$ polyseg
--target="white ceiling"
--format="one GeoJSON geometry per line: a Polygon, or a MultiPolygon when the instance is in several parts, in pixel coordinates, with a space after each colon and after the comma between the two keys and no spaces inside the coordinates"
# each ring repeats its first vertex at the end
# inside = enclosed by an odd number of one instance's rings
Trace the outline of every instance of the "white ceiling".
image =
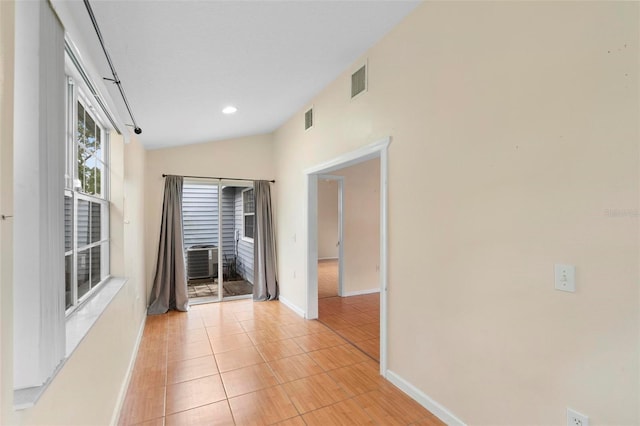
{"type": "MultiPolygon", "coordinates": [[[[137,121],[143,132],[138,138],[146,148],[157,148],[212,141],[272,132],[301,108],[420,3],[413,1],[126,1],[119,0],[100,1],[90,1],[104,39],[137,121]],[[231,116],[221,114],[226,105],[236,105],[238,112],[231,116]]],[[[80,0],[65,4],[91,59],[104,77],[112,77],[84,5],[80,0]]],[[[109,83],[110,93],[124,121],[130,123],[127,112],[115,87],[109,83]]]]}

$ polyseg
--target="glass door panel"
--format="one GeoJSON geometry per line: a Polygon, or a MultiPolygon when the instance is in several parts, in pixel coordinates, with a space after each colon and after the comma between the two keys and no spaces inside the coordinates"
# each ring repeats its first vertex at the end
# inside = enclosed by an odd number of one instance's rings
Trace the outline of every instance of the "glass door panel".
{"type": "Polygon", "coordinates": [[[221,300],[219,265],[219,182],[215,180],[203,179],[185,179],[183,185],[183,199],[182,203],[183,219],[183,233],[188,296],[191,303],[201,303],[221,300]]]}
{"type": "Polygon", "coordinates": [[[246,181],[223,181],[221,192],[221,238],[222,244],[221,259],[223,282],[223,298],[231,298],[250,297],[253,293],[253,232],[255,211],[253,193],[253,183],[246,181]]]}

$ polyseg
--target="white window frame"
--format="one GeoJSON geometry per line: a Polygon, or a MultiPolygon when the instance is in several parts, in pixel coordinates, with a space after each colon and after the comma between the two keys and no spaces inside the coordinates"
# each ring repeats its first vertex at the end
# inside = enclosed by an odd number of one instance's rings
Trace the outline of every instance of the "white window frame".
{"type": "Polygon", "coordinates": [[[255,192],[253,187],[249,187],[241,191],[242,192],[241,196],[242,198],[241,202],[242,206],[242,240],[248,242],[255,242],[253,237],[247,237],[245,234],[245,220],[246,216],[253,216],[254,225],[253,230],[254,228],[254,236],[255,236],[256,223],[255,218],[255,192]],[[254,212],[250,213],[245,213],[245,207],[244,194],[249,191],[254,191],[254,212]]]}
{"type": "MultiPolygon", "coordinates": [[[[99,109],[87,94],[89,92],[78,75],[74,75],[76,70],[72,67],[67,67],[68,74],[67,107],[67,125],[65,183],[65,196],[71,196],[73,204],[72,250],[65,250],[65,275],[66,273],[66,256],[72,256],[71,290],[72,296],[71,305],[64,310],[67,317],[76,310],[102,288],[102,284],[111,277],[109,268],[110,236],[109,224],[110,220],[109,185],[109,135],[112,130],[107,121],[99,109]],[[77,165],[78,155],[78,103],[82,104],[86,114],[90,116],[101,129],[101,145],[102,157],[95,160],[102,163],[101,188],[101,195],[95,195],[84,193],[78,185],[77,165]],[[101,231],[100,240],[78,246],[78,205],[80,200],[101,205],[101,231]],[[79,254],[98,246],[102,247],[100,253],[100,263],[101,279],[94,285],[83,295],[78,298],[78,260],[79,254]]],[[[91,265],[89,265],[89,282],[91,282],[91,265]]]]}

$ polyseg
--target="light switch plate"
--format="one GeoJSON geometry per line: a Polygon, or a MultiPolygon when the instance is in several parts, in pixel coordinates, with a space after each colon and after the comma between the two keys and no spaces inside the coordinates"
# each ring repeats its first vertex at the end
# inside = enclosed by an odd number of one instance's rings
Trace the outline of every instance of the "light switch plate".
{"type": "Polygon", "coordinates": [[[555,271],[555,289],[568,292],[576,292],[575,277],[575,265],[555,264],[554,273],[555,271]]]}

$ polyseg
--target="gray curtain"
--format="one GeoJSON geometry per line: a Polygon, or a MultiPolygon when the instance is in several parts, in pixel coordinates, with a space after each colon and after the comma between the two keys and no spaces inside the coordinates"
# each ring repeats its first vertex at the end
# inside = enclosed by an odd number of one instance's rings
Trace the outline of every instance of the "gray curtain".
{"type": "Polygon", "coordinates": [[[182,204],[183,176],[166,176],[165,183],[163,209],[156,269],[148,314],[162,314],[171,309],[182,311],[188,311],[188,297],[186,281],[183,249],[182,204]]]}
{"type": "Polygon", "coordinates": [[[275,236],[273,226],[273,212],[271,202],[270,185],[268,181],[254,181],[255,207],[254,257],[254,290],[253,297],[255,301],[273,300],[278,298],[279,292],[277,280],[276,265],[276,247],[275,236]]]}

